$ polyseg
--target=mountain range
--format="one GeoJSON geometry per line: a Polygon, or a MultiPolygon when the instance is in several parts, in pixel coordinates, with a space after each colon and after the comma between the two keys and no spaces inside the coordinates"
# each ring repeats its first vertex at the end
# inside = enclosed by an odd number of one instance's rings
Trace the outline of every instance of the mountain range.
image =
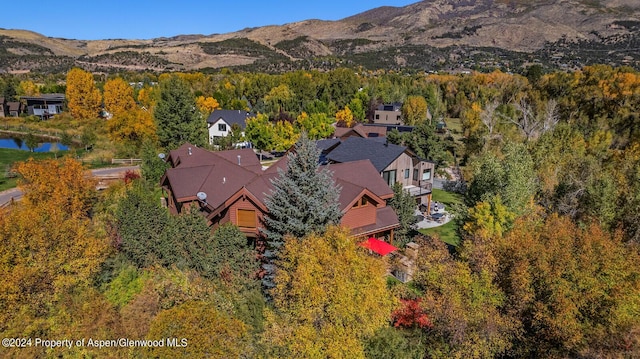
{"type": "Polygon", "coordinates": [[[640,2],[633,0],[427,0],[402,7],[380,7],[336,21],[309,20],[282,25],[247,28],[233,33],[206,35],[186,35],[148,40],[114,39],[90,41],[47,37],[27,30],[0,29],[0,72],[61,72],[75,66],[98,72],[143,71],[214,71],[224,68],[252,71],[278,72],[299,69],[329,69],[342,66],[383,69],[427,71],[485,70],[498,69],[517,72],[535,63],[551,69],[571,69],[597,63],[619,66],[625,65],[640,69],[640,2]]]}

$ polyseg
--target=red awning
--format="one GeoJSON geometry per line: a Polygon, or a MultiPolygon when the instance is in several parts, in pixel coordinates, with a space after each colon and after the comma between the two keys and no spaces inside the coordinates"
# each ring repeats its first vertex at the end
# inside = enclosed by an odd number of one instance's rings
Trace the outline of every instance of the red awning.
{"type": "Polygon", "coordinates": [[[363,247],[371,250],[379,255],[384,256],[398,249],[390,244],[372,237],[365,241],[358,244],[363,247]]]}

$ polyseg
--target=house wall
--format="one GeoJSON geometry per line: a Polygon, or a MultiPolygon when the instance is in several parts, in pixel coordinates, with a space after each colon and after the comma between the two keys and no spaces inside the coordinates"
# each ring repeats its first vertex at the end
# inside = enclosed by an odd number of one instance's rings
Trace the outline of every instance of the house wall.
{"type": "Polygon", "coordinates": [[[410,184],[417,186],[423,185],[425,181],[422,179],[424,174],[424,170],[430,170],[430,180],[426,180],[433,185],[433,181],[435,173],[435,167],[434,163],[424,161],[420,161],[416,163],[414,168],[418,170],[418,179],[413,181],[413,174],[412,172],[411,183],[410,184]]]}
{"type": "Polygon", "coordinates": [[[352,208],[347,211],[343,216],[340,224],[348,228],[356,228],[361,227],[372,224],[376,223],[376,206],[371,203],[366,204],[368,205],[358,208],[352,208]]]}
{"type": "Polygon", "coordinates": [[[400,182],[403,186],[412,185],[413,167],[413,161],[411,157],[406,153],[402,153],[399,157],[388,166],[383,171],[396,170],[396,177],[395,182],[400,182]],[[405,171],[407,168],[409,171],[409,178],[405,178],[405,171]]]}
{"type": "Polygon", "coordinates": [[[402,119],[402,115],[400,111],[392,111],[376,110],[374,113],[374,117],[373,122],[380,124],[389,124],[394,125],[403,123],[402,119]]]}
{"type": "Polygon", "coordinates": [[[226,137],[230,131],[231,130],[231,126],[225,121],[221,118],[214,123],[209,125],[208,131],[209,133],[209,138],[211,145],[212,143],[213,138],[218,137],[226,137]],[[225,124],[226,126],[226,131],[219,131],[219,124],[225,124]]]}

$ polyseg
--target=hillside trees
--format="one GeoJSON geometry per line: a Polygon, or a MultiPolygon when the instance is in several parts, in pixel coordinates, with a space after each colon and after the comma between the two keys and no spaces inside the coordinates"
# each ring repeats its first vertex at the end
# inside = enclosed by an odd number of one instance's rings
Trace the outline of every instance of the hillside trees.
{"type": "Polygon", "coordinates": [[[202,118],[196,107],[195,100],[186,82],[177,76],[172,76],[160,82],[160,91],[158,100],[154,112],[154,117],[156,122],[158,138],[161,146],[168,148],[175,148],[186,142],[199,146],[203,146],[208,143],[207,138],[206,122],[202,118]]]}
{"type": "Polygon", "coordinates": [[[57,321],[53,320],[58,310],[66,305],[66,298],[73,297],[81,301],[79,294],[91,286],[92,278],[98,271],[108,252],[108,245],[101,227],[90,218],[95,192],[93,181],[87,177],[81,163],[66,157],[63,161],[48,160],[39,162],[31,160],[17,165],[16,170],[22,177],[22,188],[25,194],[20,203],[0,212],[0,270],[3,274],[0,280],[0,331],[4,336],[24,337],[55,334],[57,321]]]}
{"type": "Polygon", "coordinates": [[[381,260],[370,256],[357,247],[355,239],[344,229],[330,226],[324,234],[313,233],[304,238],[289,238],[282,248],[275,279],[276,285],[273,291],[274,310],[267,312],[266,325],[263,341],[271,357],[344,358],[364,358],[364,342],[379,329],[387,325],[394,303],[386,287],[384,276],[384,267],[381,260]]]}
{"type": "Polygon", "coordinates": [[[101,106],[102,96],[95,84],[92,74],[83,70],[78,68],[74,68],[68,72],[66,80],[66,92],[67,106],[72,116],[77,119],[88,119],[98,117],[101,106]]]}

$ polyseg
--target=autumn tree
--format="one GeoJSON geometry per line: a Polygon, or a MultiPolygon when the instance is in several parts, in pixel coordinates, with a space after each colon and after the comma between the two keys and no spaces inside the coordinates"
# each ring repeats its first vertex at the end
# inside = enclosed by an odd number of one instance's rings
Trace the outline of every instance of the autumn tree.
{"type": "Polygon", "coordinates": [[[387,325],[394,302],[386,287],[383,260],[371,256],[357,246],[355,238],[351,237],[347,230],[332,226],[323,235],[314,233],[304,238],[289,238],[282,249],[275,280],[276,286],[273,292],[274,311],[267,311],[266,324],[263,341],[272,357],[339,358],[364,358],[364,342],[379,329],[387,325]]]}
{"type": "Polygon", "coordinates": [[[354,124],[354,119],[353,114],[348,106],[345,106],[344,108],[336,113],[336,119],[342,126],[347,127],[352,127],[354,124]]]}
{"type": "Polygon", "coordinates": [[[332,135],[335,129],[333,126],[334,120],[326,115],[325,113],[312,113],[309,115],[304,112],[299,115],[296,121],[296,125],[302,130],[306,132],[309,138],[316,140],[319,139],[327,138],[332,135]]]}
{"type": "Polygon", "coordinates": [[[148,350],[147,356],[152,357],[191,358],[197,357],[220,358],[239,358],[249,354],[249,338],[247,326],[242,322],[228,313],[223,312],[210,303],[199,301],[189,301],[168,310],[160,312],[154,320],[147,336],[148,340],[158,340],[158,338],[171,338],[186,339],[185,343],[179,342],[183,347],[158,346],[148,350]]]}
{"type": "Polygon", "coordinates": [[[195,100],[186,82],[177,76],[171,76],[160,83],[160,89],[159,98],[154,111],[154,117],[156,122],[158,138],[161,146],[169,148],[175,148],[186,142],[199,146],[204,146],[207,142],[207,135],[206,122],[202,117],[196,107],[195,100]]]}
{"type": "Polygon", "coordinates": [[[449,252],[445,243],[436,238],[424,237],[417,241],[420,245],[414,278],[415,285],[424,293],[419,307],[428,317],[432,326],[427,337],[426,357],[445,358],[484,358],[495,357],[506,354],[511,347],[516,327],[512,318],[503,312],[502,307],[507,299],[493,281],[492,272],[485,269],[475,270],[466,262],[456,260],[449,252]]]}
{"type": "Polygon", "coordinates": [[[640,316],[637,310],[640,306],[640,263],[637,248],[624,245],[619,234],[611,234],[604,231],[596,224],[589,224],[581,228],[566,218],[553,214],[544,219],[535,213],[519,219],[507,235],[496,243],[494,251],[499,270],[495,282],[499,284],[506,297],[504,309],[516,318],[520,333],[514,340],[514,356],[525,357],[634,357],[640,353],[640,316]]]}
{"type": "Polygon", "coordinates": [[[33,81],[27,80],[25,81],[20,81],[19,86],[18,84],[17,94],[20,96],[39,96],[40,94],[40,88],[33,81]]]}
{"type": "Polygon", "coordinates": [[[102,96],[100,92],[96,87],[92,74],[79,68],[74,68],[68,72],[66,80],[66,92],[67,106],[72,116],[77,119],[88,119],[97,117],[101,107],[102,96]]]}
{"type": "Polygon", "coordinates": [[[292,147],[296,142],[299,136],[299,131],[288,121],[278,121],[274,126],[274,135],[275,151],[286,151],[292,147]]]}
{"type": "Polygon", "coordinates": [[[271,150],[274,146],[274,132],[272,124],[270,123],[267,115],[263,114],[259,114],[255,117],[246,119],[245,135],[248,141],[252,143],[255,148],[262,150],[271,150]]]}
{"type": "Polygon", "coordinates": [[[212,97],[198,96],[196,99],[196,104],[199,110],[201,111],[205,118],[209,116],[214,110],[222,108],[221,107],[217,100],[212,97]]]}
{"type": "Polygon", "coordinates": [[[93,276],[97,273],[108,252],[108,245],[101,227],[90,218],[95,192],[95,185],[80,163],[70,158],[62,160],[30,161],[18,164],[15,169],[21,176],[21,188],[24,192],[23,200],[9,209],[0,212],[0,270],[3,274],[0,281],[0,331],[4,336],[25,337],[51,334],[55,328],[49,318],[54,315],[58,305],[68,297],[91,286],[93,276]]]}
{"type": "Polygon", "coordinates": [[[420,96],[408,96],[404,102],[401,109],[404,121],[406,125],[414,126],[423,122],[427,120],[427,103],[424,97],[420,96]]]}
{"type": "Polygon", "coordinates": [[[145,110],[134,107],[128,110],[124,110],[114,113],[113,117],[106,122],[107,129],[109,133],[109,138],[116,143],[120,143],[133,148],[133,153],[138,153],[144,141],[156,141],[157,139],[155,123],[152,114],[145,110]]]}
{"type": "Polygon", "coordinates": [[[134,99],[133,88],[121,78],[117,76],[117,78],[109,80],[105,83],[104,88],[103,95],[104,109],[114,116],[117,116],[133,110],[137,107],[134,99]]]}

